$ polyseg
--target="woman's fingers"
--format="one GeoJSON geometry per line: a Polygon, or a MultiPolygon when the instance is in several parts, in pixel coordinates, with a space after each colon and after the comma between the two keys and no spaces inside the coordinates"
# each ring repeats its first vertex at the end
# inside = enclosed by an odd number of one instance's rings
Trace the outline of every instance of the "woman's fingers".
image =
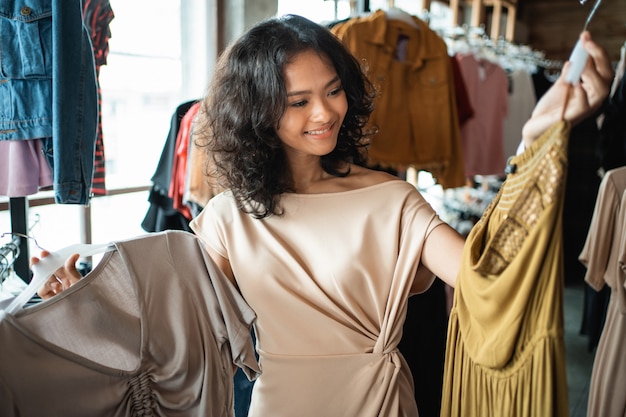
{"type": "Polygon", "coordinates": [[[587,66],[591,66],[596,73],[606,82],[613,81],[614,73],[610,58],[607,51],[592,40],[589,32],[583,32],[582,37],[586,51],[592,59],[587,61],[587,66]]]}
{"type": "MultiPolygon", "coordinates": [[[[593,41],[589,32],[585,31],[579,37],[588,56],[585,66],[581,75],[581,81],[570,87],[572,88],[564,118],[575,124],[590,116],[599,109],[608,95],[611,83],[614,77],[614,72],[612,68],[610,58],[606,50],[593,41]]],[[[571,66],[571,62],[567,62],[564,67],[562,74],[566,74],[571,66]]],[[[564,76],[561,76],[557,82],[568,86],[564,76]]]]}
{"type": "MultiPolygon", "coordinates": [[[[80,280],[82,276],[75,266],[79,258],[80,254],[74,254],[67,259],[64,265],[55,271],[55,273],[48,278],[45,283],[36,293],[43,299],[47,299],[52,297],[67,289],[80,280]]],[[[50,253],[42,250],[40,258],[34,257],[31,258],[31,266],[36,264],[43,258],[49,255],[50,253]]]]}
{"type": "Polygon", "coordinates": [[[592,110],[599,108],[604,100],[608,95],[611,83],[614,77],[614,72],[610,63],[610,59],[606,50],[600,47],[588,37],[588,33],[585,33],[586,37],[583,37],[584,41],[584,45],[590,57],[587,61],[585,68],[581,76],[581,81],[580,85],[586,94],[589,105],[592,110]]]}
{"type": "Polygon", "coordinates": [[[31,257],[30,261],[31,267],[35,264],[39,262],[41,258],[43,258],[49,255],[50,254],[48,251],[44,250],[43,249],[39,257],[31,257]]]}
{"type": "Polygon", "coordinates": [[[77,282],[81,279],[81,275],[76,268],[76,263],[79,258],[79,254],[74,254],[67,259],[63,267],[56,271],[56,274],[61,280],[64,285],[64,289],[66,289],[77,282]]]}

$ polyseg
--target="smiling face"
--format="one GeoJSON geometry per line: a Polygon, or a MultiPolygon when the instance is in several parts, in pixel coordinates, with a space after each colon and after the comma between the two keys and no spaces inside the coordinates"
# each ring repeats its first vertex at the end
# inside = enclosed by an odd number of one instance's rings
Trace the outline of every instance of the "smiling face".
{"type": "Polygon", "coordinates": [[[347,99],[340,80],[331,62],[325,57],[313,51],[309,50],[298,54],[285,66],[284,71],[285,84],[287,95],[287,105],[277,132],[279,137],[283,143],[288,158],[312,156],[320,157],[329,153],[335,148],[340,128],[348,108],[347,99]]]}

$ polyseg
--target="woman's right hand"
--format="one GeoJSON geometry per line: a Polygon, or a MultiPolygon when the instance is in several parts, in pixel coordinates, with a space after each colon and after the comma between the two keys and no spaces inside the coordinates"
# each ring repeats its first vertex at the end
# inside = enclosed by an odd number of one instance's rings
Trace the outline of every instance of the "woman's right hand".
{"type": "MultiPolygon", "coordinates": [[[[56,270],[54,274],[50,276],[42,287],[38,289],[37,294],[43,299],[48,299],[60,293],[79,281],[82,277],[76,267],[76,263],[81,255],[75,254],[68,258],[63,266],[56,270]]],[[[51,254],[45,250],[41,252],[40,257],[31,257],[31,266],[36,264],[43,258],[51,254]]]]}
{"type": "Polygon", "coordinates": [[[522,135],[524,144],[527,148],[545,131],[562,117],[574,125],[592,115],[599,109],[609,93],[614,74],[607,51],[594,42],[588,32],[583,32],[580,36],[580,41],[589,55],[579,83],[573,86],[565,80],[565,76],[572,63],[567,62],[560,77],[539,100],[530,118],[524,125],[522,135]]]}

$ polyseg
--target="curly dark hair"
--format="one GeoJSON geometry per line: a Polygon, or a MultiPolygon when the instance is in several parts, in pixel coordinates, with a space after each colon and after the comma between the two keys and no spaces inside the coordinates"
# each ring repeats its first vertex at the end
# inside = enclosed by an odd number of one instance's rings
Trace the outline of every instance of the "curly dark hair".
{"type": "Polygon", "coordinates": [[[367,139],[372,132],[366,132],[365,126],[372,111],[375,90],[358,61],[338,39],[325,27],[295,14],[261,21],[227,48],[219,58],[212,81],[202,105],[201,114],[194,129],[194,137],[198,146],[204,146],[208,153],[206,175],[217,177],[222,187],[232,191],[240,210],[261,218],[282,213],[279,203],[280,195],[285,192],[293,192],[293,181],[277,129],[287,106],[287,97],[283,72],[285,66],[296,54],[309,50],[313,50],[331,61],[340,79],[347,98],[348,110],[340,130],[337,145],[333,151],[321,157],[321,166],[328,173],[335,176],[347,176],[346,162],[365,166],[367,139]]]}

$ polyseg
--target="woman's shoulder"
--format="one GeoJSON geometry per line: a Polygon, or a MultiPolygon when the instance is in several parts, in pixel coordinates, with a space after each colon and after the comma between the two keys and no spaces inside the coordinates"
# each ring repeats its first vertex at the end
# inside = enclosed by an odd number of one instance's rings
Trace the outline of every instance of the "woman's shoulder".
{"type": "Polygon", "coordinates": [[[364,186],[368,186],[390,181],[398,180],[399,178],[384,171],[375,170],[373,169],[357,165],[352,165],[350,170],[350,174],[348,178],[352,178],[353,182],[360,183],[364,186]]]}
{"type": "Polygon", "coordinates": [[[398,177],[390,174],[384,171],[375,170],[370,168],[355,165],[351,165],[350,173],[347,177],[343,178],[344,185],[347,190],[355,190],[367,188],[387,183],[407,183],[398,177]]]}
{"type": "Polygon", "coordinates": [[[401,180],[399,178],[382,171],[378,171],[364,167],[355,165],[351,165],[348,174],[344,176],[336,176],[325,173],[325,178],[309,183],[304,188],[300,188],[296,193],[286,193],[284,194],[307,195],[315,195],[342,194],[346,192],[353,192],[372,187],[388,182],[401,180]]]}
{"type": "Polygon", "coordinates": [[[207,203],[201,212],[196,218],[209,216],[222,218],[224,217],[231,218],[237,211],[237,205],[233,194],[230,190],[226,190],[214,195],[207,203]]]}

